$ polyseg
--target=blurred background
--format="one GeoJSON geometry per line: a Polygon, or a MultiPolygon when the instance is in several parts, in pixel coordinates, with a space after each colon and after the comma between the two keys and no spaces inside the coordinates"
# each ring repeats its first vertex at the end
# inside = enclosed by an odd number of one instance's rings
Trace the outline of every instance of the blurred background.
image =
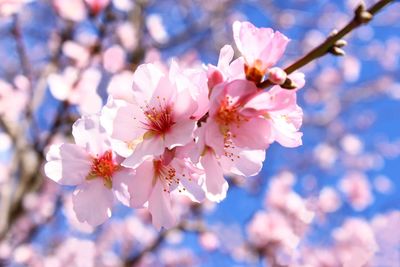
{"type": "MultiPolygon", "coordinates": [[[[77,221],[72,210],[71,195],[73,188],[59,186],[43,175],[42,168],[46,148],[52,143],[71,142],[71,125],[81,114],[97,112],[105,102],[107,95],[121,88],[131,86],[133,72],[139,64],[147,62],[166,64],[173,58],[186,67],[202,67],[202,63],[216,65],[220,48],[226,44],[233,44],[231,24],[236,20],[247,20],[259,27],[270,27],[285,34],[291,41],[279,66],[285,67],[325,40],[332,30],[341,28],[352,18],[359,1],[297,0],[278,1],[234,0],[199,1],[193,0],[107,0],[0,0],[0,266],[311,266],[363,266],[400,267],[400,61],[400,3],[391,4],[369,22],[346,37],[345,56],[326,55],[301,69],[306,75],[306,85],[298,94],[298,101],[304,112],[303,133],[303,146],[291,150],[275,143],[269,148],[262,172],[256,178],[229,177],[230,186],[227,198],[219,204],[208,202],[196,205],[179,197],[174,199],[175,211],[183,219],[177,228],[160,232],[155,230],[146,211],[117,206],[112,218],[104,224],[94,229],[77,221]]],[[[365,1],[368,7],[377,1],[365,1]]]]}

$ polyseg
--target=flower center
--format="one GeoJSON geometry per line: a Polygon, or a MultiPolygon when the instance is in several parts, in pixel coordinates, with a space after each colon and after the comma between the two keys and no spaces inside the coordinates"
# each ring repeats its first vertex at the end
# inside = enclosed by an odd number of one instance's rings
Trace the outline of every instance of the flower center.
{"type": "Polygon", "coordinates": [[[160,101],[158,107],[151,107],[147,105],[145,111],[144,109],[144,114],[146,118],[146,122],[144,122],[144,124],[149,131],[154,134],[158,135],[162,135],[168,132],[169,130],[175,123],[173,120],[172,112],[171,111],[171,107],[160,101]]]}
{"type": "Polygon", "coordinates": [[[119,166],[113,161],[112,155],[112,151],[108,149],[102,156],[95,158],[93,158],[90,172],[89,173],[86,178],[87,180],[93,179],[99,177],[103,178],[104,182],[104,184],[107,188],[111,188],[112,186],[112,176],[114,172],[118,170],[119,166]]]}
{"type": "Polygon", "coordinates": [[[223,125],[227,126],[235,122],[239,126],[240,122],[244,120],[237,110],[238,109],[238,105],[234,105],[232,99],[228,96],[226,96],[222,101],[216,117],[218,122],[223,125]]]}
{"type": "Polygon", "coordinates": [[[266,74],[267,70],[268,69],[263,68],[261,59],[260,61],[259,59],[255,60],[252,66],[250,66],[246,64],[244,65],[244,69],[246,77],[247,80],[252,81],[257,85],[261,83],[265,74],[266,74]]]}
{"type": "Polygon", "coordinates": [[[166,192],[170,193],[170,187],[174,185],[174,186],[178,186],[180,181],[180,179],[176,177],[176,170],[172,167],[167,166],[161,161],[163,160],[154,160],[153,162],[154,166],[154,170],[155,174],[154,177],[163,181],[164,187],[164,192],[166,192]]]}

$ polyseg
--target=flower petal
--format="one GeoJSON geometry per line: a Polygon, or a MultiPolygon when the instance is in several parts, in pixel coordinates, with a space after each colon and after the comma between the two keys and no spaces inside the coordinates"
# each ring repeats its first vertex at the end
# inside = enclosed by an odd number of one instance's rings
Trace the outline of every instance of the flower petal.
{"type": "Polygon", "coordinates": [[[196,122],[191,120],[181,120],[183,121],[178,121],[169,131],[165,136],[165,146],[171,149],[177,146],[181,146],[185,145],[190,142],[193,138],[193,132],[196,126],[196,122]]]}
{"type": "Polygon", "coordinates": [[[136,146],[134,152],[127,158],[123,161],[122,165],[126,167],[133,168],[135,168],[145,160],[151,157],[161,155],[164,151],[165,148],[164,141],[161,136],[156,136],[151,138],[145,139],[136,146]]]}
{"type": "Polygon", "coordinates": [[[208,150],[201,159],[201,163],[205,171],[205,179],[206,197],[210,200],[215,202],[219,202],[223,200],[226,196],[228,188],[228,184],[223,176],[223,171],[217,160],[214,155],[213,151],[208,150]]]}
{"type": "Polygon", "coordinates": [[[153,188],[154,174],[154,169],[153,160],[146,160],[136,168],[136,173],[131,179],[128,184],[128,189],[131,196],[130,203],[131,207],[137,208],[142,207],[144,203],[148,201],[153,188]]]}
{"type": "Polygon", "coordinates": [[[78,146],[85,148],[92,156],[101,155],[106,151],[110,149],[111,145],[105,130],[100,124],[100,119],[96,114],[91,116],[83,116],[74,123],[72,129],[72,135],[74,136],[75,142],[78,146]]]}
{"type": "Polygon", "coordinates": [[[135,169],[126,168],[122,168],[122,169],[114,173],[112,179],[112,185],[113,191],[117,199],[126,206],[130,206],[130,203],[131,195],[128,188],[132,186],[132,181],[134,177],[135,173],[135,169]]]}
{"type": "Polygon", "coordinates": [[[60,144],[58,145],[52,145],[49,150],[46,156],[47,162],[44,167],[45,174],[51,179],[60,184],[65,185],[77,185],[83,182],[90,171],[91,165],[91,161],[90,157],[84,149],[76,145],[72,144],[60,144]]]}
{"type": "Polygon", "coordinates": [[[172,213],[171,201],[169,193],[164,191],[164,187],[161,181],[158,178],[156,182],[149,199],[149,204],[148,208],[152,216],[152,221],[154,226],[159,230],[162,226],[167,229],[172,227],[176,224],[176,220],[172,213]]]}
{"type": "Polygon", "coordinates": [[[271,130],[270,122],[266,119],[262,118],[253,118],[248,121],[245,121],[240,124],[240,127],[233,125],[231,128],[234,138],[233,136],[234,145],[242,148],[257,149],[265,149],[269,146],[270,142],[271,130]]]}
{"type": "Polygon", "coordinates": [[[78,220],[82,222],[86,222],[93,226],[97,226],[101,224],[107,220],[111,215],[111,210],[113,203],[113,196],[112,191],[105,187],[103,183],[102,179],[98,178],[86,182],[81,185],[77,187],[73,194],[73,208],[77,216],[78,220]]]}

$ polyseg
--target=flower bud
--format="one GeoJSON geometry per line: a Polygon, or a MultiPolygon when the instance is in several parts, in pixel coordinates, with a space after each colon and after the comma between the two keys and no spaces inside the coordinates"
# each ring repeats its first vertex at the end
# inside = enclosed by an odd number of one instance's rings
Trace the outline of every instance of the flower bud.
{"type": "Polygon", "coordinates": [[[269,75],[268,80],[270,81],[274,84],[276,84],[280,85],[284,83],[287,77],[287,76],[286,72],[282,69],[278,67],[274,67],[269,70],[269,75]]]}

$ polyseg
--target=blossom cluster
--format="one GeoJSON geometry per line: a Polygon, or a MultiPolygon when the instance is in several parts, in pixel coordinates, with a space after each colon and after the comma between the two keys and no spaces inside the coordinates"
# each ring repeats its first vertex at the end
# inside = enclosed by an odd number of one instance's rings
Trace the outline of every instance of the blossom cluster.
{"type": "Polygon", "coordinates": [[[288,75],[276,65],[286,49],[289,39],[281,33],[268,28],[258,28],[248,22],[237,22],[233,24],[234,39],[241,56],[234,60],[234,49],[226,44],[221,50],[217,66],[210,65],[199,68],[184,68],[174,61],[168,67],[161,64],[146,63],[139,66],[133,74],[133,87],[129,84],[110,95],[105,105],[99,114],[84,115],[74,123],[72,133],[76,144],[55,144],[50,147],[46,157],[45,173],[51,179],[62,185],[77,186],[73,194],[73,208],[79,221],[97,226],[109,218],[115,200],[133,208],[148,208],[155,228],[170,228],[176,224],[171,205],[171,194],[182,194],[197,202],[205,200],[219,202],[225,198],[229,186],[223,175],[254,176],[261,170],[266,150],[275,141],[286,147],[295,147],[301,145],[302,133],[298,131],[302,123],[302,110],[297,104],[295,92],[304,85],[304,76],[301,72],[288,75]],[[267,82],[274,86],[266,90],[262,89],[267,82]]]}

